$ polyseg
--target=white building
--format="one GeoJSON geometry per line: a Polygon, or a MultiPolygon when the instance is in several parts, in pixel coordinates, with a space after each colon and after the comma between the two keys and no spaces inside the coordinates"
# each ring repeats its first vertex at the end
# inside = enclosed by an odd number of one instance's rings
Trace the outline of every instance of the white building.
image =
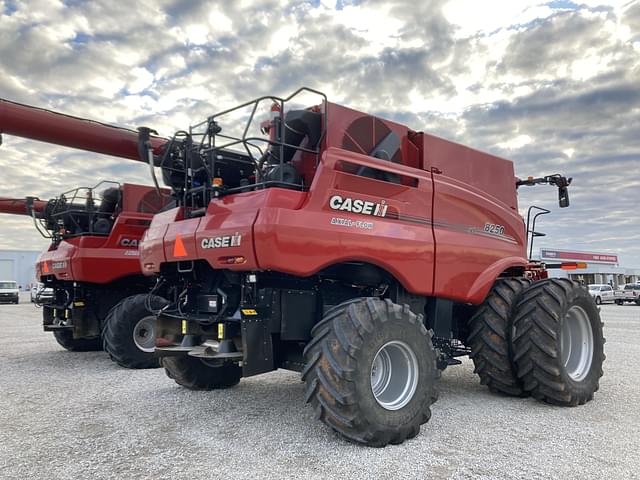
{"type": "Polygon", "coordinates": [[[13,250],[0,250],[0,280],[12,280],[16,281],[22,290],[27,290],[30,284],[36,283],[35,272],[35,263],[41,252],[39,251],[13,250]]]}

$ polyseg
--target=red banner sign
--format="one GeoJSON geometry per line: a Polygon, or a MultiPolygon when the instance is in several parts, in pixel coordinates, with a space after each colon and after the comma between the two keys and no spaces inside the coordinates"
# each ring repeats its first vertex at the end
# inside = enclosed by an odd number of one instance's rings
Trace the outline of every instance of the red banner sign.
{"type": "Polygon", "coordinates": [[[567,260],[576,261],[581,261],[612,264],[618,264],[618,256],[613,254],[579,252],[577,252],[541,249],[541,259],[567,260]]]}

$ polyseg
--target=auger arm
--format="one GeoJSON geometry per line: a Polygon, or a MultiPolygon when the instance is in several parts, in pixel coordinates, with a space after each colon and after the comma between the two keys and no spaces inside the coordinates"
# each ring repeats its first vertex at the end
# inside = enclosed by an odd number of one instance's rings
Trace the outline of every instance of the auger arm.
{"type": "MultiPolygon", "coordinates": [[[[138,132],[86,119],[59,113],[44,109],[0,99],[0,134],[12,135],[69,147],[128,159],[137,161],[141,161],[138,149],[138,132]]],[[[162,153],[162,147],[168,140],[155,136],[150,136],[149,141],[154,153],[158,154],[162,153]]]]}
{"type": "Polygon", "coordinates": [[[45,212],[48,202],[41,200],[36,197],[12,198],[0,197],[0,213],[19,215],[32,216],[34,213],[36,217],[38,217],[45,212]]]}

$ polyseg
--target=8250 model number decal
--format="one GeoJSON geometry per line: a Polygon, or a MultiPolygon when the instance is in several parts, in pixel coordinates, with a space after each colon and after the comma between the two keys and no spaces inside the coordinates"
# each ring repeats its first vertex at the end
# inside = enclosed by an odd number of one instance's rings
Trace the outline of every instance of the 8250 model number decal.
{"type": "Polygon", "coordinates": [[[484,232],[487,233],[497,235],[504,235],[505,229],[505,227],[499,224],[485,223],[484,228],[484,232]]]}

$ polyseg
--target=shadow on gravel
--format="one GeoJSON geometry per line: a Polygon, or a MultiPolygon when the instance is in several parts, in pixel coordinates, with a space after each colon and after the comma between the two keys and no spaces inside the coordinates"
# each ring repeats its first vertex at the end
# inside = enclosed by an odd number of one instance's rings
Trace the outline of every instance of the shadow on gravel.
{"type": "Polygon", "coordinates": [[[65,350],[50,350],[42,352],[38,352],[18,353],[14,352],[3,357],[10,363],[26,363],[34,368],[45,367],[65,369],[70,366],[91,368],[90,365],[94,366],[99,363],[110,364],[112,363],[105,352],[100,351],[94,352],[69,352],[65,350]]]}

